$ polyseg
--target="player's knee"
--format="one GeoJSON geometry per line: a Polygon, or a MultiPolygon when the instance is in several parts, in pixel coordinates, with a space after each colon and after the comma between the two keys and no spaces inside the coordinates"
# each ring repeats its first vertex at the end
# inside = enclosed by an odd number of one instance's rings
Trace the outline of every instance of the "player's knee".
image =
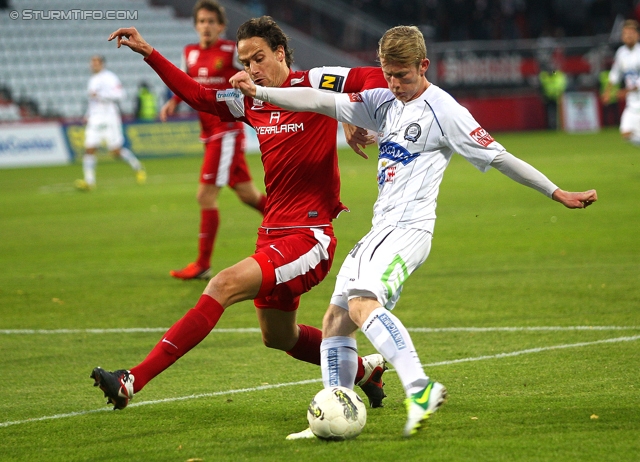
{"type": "Polygon", "coordinates": [[[268,348],[273,349],[284,351],[290,350],[296,343],[296,339],[289,336],[285,336],[280,333],[276,335],[268,332],[263,332],[262,337],[263,344],[268,348]]]}
{"type": "Polygon", "coordinates": [[[223,307],[229,306],[231,300],[239,293],[239,285],[238,280],[229,269],[226,269],[217,274],[215,277],[210,280],[205,291],[209,295],[220,302],[223,307]]]}

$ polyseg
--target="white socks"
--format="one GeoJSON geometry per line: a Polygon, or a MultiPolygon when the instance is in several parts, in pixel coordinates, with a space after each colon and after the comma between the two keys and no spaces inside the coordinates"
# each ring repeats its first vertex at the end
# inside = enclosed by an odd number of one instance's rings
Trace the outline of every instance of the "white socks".
{"type": "Polygon", "coordinates": [[[96,181],[96,177],[95,172],[97,159],[95,154],[91,154],[85,153],[82,160],[84,179],[89,186],[95,186],[96,181]]]}
{"type": "Polygon", "coordinates": [[[336,336],[323,339],[321,345],[321,364],[323,384],[325,388],[336,386],[343,386],[353,390],[358,366],[358,357],[356,339],[349,337],[336,336]]]}
{"type": "Polygon", "coordinates": [[[394,367],[402,383],[407,396],[417,393],[426,387],[430,380],[425,374],[408,332],[399,319],[386,309],[380,307],[373,311],[364,323],[361,330],[374,346],[394,367]]]}
{"type": "Polygon", "coordinates": [[[132,151],[125,147],[120,148],[120,157],[124,160],[130,165],[133,170],[138,171],[142,169],[142,165],[133,153],[132,151]]]}

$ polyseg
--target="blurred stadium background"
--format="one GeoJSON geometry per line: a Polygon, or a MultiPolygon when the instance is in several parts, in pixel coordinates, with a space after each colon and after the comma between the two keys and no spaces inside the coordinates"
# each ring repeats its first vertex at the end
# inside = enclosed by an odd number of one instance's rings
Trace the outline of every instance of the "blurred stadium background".
{"type": "MultiPolygon", "coordinates": [[[[577,100],[577,107],[593,105],[595,110],[587,124],[589,130],[618,123],[622,101],[604,109],[597,100],[602,74],[610,67],[624,19],[640,17],[640,5],[634,0],[440,0],[405,1],[379,0],[292,0],[285,2],[270,0],[220,0],[229,15],[228,38],[233,38],[238,25],[251,17],[267,14],[273,16],[290,36],[295,50],[295,65],[302,69],[324,65],[375,65],[377,41],[387,28],[399,24],[417,24],[426,37],[431,63],[428,78],[448,91],[470,110],[486,129],[496,131],[535,130],[549,127],[539,79],[541,71],[561,70],[567,75],[567,92],[590,92],[595,98],[577,100]]],[[[141,157],[202,153],[197,141],[197,123],[191,110],[183,104],[177,124],[138,124],[135,120],[136,97],[140,83],[147,83],[157,97],[159,107],[169,96],[167,89],[151,69],[135,53],[119,50],[105,38],[120,26],[136,26],[146,39],[174,63],[179,64],[183,46],[197,41],[190,14],[195,0],[108,0],[90,5],[80,0],[0,0],[0,167],[72,162],[82,152],[82,117],[86,108],[86,85],[90,76],[89,57],[97,53],[106,57],[107,66],[121,78],[129,97],[121,105],[129,147],[141,157]],[[29,156],[29,148],[56,145],[64,140],[56,156],[29,156]],[[118,19],[103,20],[106,11],[115,11],[118,19]],[[66,18],[55,19],[55,14],[71,14],[66,18]],[[82,18],[81,11],[95,12],[82,18]],[[52,130],[51,120],[60,127],[52,130]],[[33,122],[48,123],[36,127],[33,122]]]]}

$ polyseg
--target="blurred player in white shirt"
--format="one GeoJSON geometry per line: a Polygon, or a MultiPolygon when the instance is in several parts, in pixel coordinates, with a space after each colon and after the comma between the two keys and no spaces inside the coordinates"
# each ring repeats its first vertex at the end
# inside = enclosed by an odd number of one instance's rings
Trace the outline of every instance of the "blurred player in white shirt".
{"type": "MultiPolygon", "coordinates": [[[[357,351],[355,331],[359,328],[375,347],[395,368],[406,392],[407,419],[403,436],[413,435],[425,420],[440,407],[447,395],[446,387],[429,379],[424,371],[408,331],[392,311],[399,299],[404,282],[428,258],[434,228],[437,197],[444,172],[453,154],[457,152],[483,173],[492,167],[514,180],[538,191],[570,208],[585,208],[597,199],[596,191],[564,192],[533,167],[510,154],[478,124],[468,111],[447,93],[427,80],[426,73],[429,65],[423,36],[415,26],[398,26],[387,31],[380,41],[378,53],[388,89],[374,89],[348,94],[334,94],[310,88],[279,88],[257,87],[242,72],[232,78],[231,83],[246,95],[289,110],[317,112],[378,133],[378,197],[375,204],[372,229],[349,253],[337,276],[335,289],[323,321],[323,340],[321,346],[321,364],[324,387],[341,386],[353,388],[357,351]]],[[[309,429],[290,435],[288,439],[314,437],[309,429]]]]}
{"type": "Polygon", "coordinates": [[[121,158],[129,164],[136,174],[136,179],[139,184],[144,184],[146,180],[146,173],[142,165],[133,153],[124,146],[124,139],[120,114],[118,103],[124,99],[125,93],[119,78],[112,72],[106,69],[104,57],[95,55],[91,58],[90,65],[93,75],[88,82],[88,93],[89,101],[86,115],[87,125],[85,131],[85,153],[83,157],[83,167],[84,179],[76,180],[75,185],[77,189],[87,191],[96,188],[96,166],[97,162],[96,151],[99,146],[104,143],[113,156],[121,158]]]}
{"type": "Polygon", "coordinates": [[[623,25],[621,39],[624,44],[617,50],[609,76],[609,82],[601,98],[605,104],[609,103],[614,86],[619,83],[621,87],[618,95],[619,99],[626,98],[626,105],[621,117],[620,130],[622,137],[626,140],[636,145],[640,145],[640,45],[638,41],[640,37],[638,29],[638,22],[634,20],[626,20],[623,25]]]}

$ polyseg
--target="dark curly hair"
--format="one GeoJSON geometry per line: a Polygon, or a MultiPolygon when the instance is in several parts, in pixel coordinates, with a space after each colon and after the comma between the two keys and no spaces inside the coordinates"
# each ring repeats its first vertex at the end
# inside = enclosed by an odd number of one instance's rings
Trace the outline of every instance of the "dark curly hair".
{"type": "Polygon", "coordinates": [[[288,43],[289,39],[272,17],[268,16],[261,16],[263,17],[250,19],[241,25],[238,29],[236,37],[237,42],[254,37],[258,37],[264,39],[272,51],[276,51],[279,45],[283,47],[285,54],[285,61],[288,67],[291,67],[293,60],[293,50],[288,43]]]}

